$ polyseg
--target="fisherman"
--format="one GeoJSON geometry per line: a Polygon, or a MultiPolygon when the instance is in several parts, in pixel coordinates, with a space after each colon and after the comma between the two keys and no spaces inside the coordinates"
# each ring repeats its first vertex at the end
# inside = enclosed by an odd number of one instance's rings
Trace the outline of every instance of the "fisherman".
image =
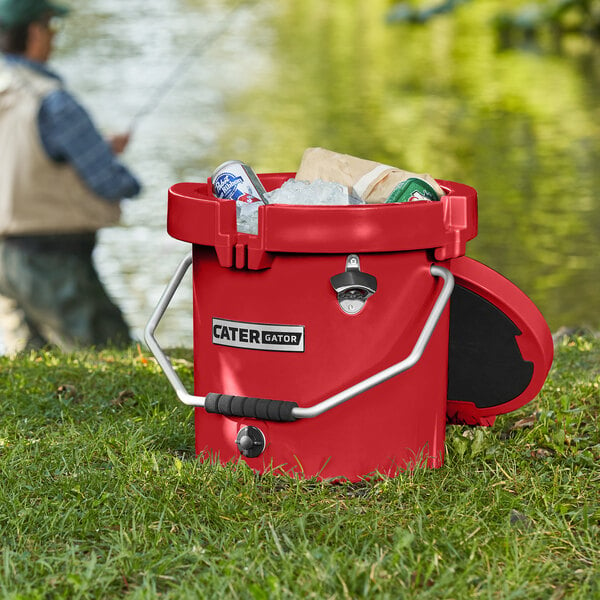
{"type": "Polygon", "coordinates": [[[120,216],[120,200],[140,194],[140,183],[117,157],[130,142],[127,133],[106,139],[99,133],[87,112],[64,86],[61,78],[46,65],[53,49],[56,19],[66,16],[68,8],[46,0],[0,0],[0,140],[0,334],[7,353],[13,354],[24,349],[55,345],[66,351],[83,346],[127,345],[130,341],[129,329],[120,309],[108,296],[93,265],[92,254],[99,228],[117,224],[120,216]]]}

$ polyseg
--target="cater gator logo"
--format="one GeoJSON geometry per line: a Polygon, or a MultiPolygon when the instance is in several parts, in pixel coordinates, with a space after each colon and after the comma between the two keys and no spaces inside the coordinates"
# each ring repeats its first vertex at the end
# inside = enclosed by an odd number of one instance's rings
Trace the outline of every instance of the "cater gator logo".
{"type": "Polygon", "coordinates": [[[298,325],[286,325],[240,322],[216,318],[212,318],[212,340],[213,344],[249,349],[288,352],[304,352],[304,326],[298,325]]]}

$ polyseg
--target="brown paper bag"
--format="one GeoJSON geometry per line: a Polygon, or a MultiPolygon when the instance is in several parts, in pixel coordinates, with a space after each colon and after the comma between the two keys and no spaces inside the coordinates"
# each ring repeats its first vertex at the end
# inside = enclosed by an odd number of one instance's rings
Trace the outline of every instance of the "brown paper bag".
{"type": "Polygon", "coordinates": [[[304,153],[296,176],[296,180],[311,181],[318,179],[325,181],[334,182],[350,187],[354,194],[369,204],[385,202],[395,188],[402,182],[412,177],[417,177],[426,181],[436,192],[440,198],[445,193],[437,182],[428,174],[417,174],[372,161],[334,152],[321,148],[307,148],[304,153]]]}

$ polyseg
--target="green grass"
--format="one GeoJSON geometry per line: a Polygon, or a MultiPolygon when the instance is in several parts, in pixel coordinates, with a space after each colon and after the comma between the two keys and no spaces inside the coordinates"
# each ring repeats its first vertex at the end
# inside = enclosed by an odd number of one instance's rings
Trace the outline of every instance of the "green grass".
{"type": "MultiPolygon", "coordinates": [[[[554,599],[569,598],[600,599],[600,438],[598,424],[600,404],[600,340],[575,336],[560,344],[551,375],[539,397],[520,411],[499,418],[494,428],[448,427],[446,464],[439,470],[420,469],[394,478],[348,485],[296,480],[268,474],[259,477],[243,466],[218,467],[195,460],[192,411],[179,403],[155,362],[135,352],[36,353],[13,360],[0,357],[0,545],[0,598],[240,598],[249,599],[308,598],[554,599]]],[[[191,351],[177,351],[176,369],[189,387],[192,379],[191,351]]]]}

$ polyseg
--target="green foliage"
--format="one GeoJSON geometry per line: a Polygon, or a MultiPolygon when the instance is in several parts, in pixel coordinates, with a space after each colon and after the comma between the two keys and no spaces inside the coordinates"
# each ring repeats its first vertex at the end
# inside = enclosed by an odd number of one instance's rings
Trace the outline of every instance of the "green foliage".
{"type": "Polygon", "coordinates": [[[538,40],[541,34],[550,32],[556,38],[569,34],[586,35],[597,40],[600,36],[600,2],[596,0],[540,0],[526,4],[518,10],[511,12],[500,12],[496,19],[496,26],[503,41],[507,45],[538,40]]]}
{"type": "MultiPolygon", "coordinates": [[[[600,594],[599,431],[600,340],[587,337],[563,338],[550,377],[538,398],[518,412],[500,417],[493,429],[448,426],[446,464],[439,470],[417,469],[397,477],[353,484],[335,484],[287,478],[273,474],[255,475],[244,464],[221,466],[198,462],[194,456],[193,412],[179,403],[154,360],[138,352],[33,353],[16,359],[0,358],[0,535],[0,596],[7,599],[68,598],[346,598],[595,598],[600,594]]],[[[191,351],[171,353],[180,376],[191,387],[191,351]]]]}
{"type": "MultiPolygon", "coordinates": [[[[563,35],[567,33],[585,34],[598,39],[600,35],[600,2],[596,0],[532,0],[519,3],[519,7],[507,11],[505,7],[499,8],[495,18],[495,25],[506,46],[533,40],[545,29],[551,29],[555,35],[563,35]]],[[[387,16],[388,23],[398,22],[416,24],[423,24],[438,16],[448,14],[470,0],[440,0],[436,3],[427,0],[414,2],[403,2],[393,5],[387,16]]]]}

